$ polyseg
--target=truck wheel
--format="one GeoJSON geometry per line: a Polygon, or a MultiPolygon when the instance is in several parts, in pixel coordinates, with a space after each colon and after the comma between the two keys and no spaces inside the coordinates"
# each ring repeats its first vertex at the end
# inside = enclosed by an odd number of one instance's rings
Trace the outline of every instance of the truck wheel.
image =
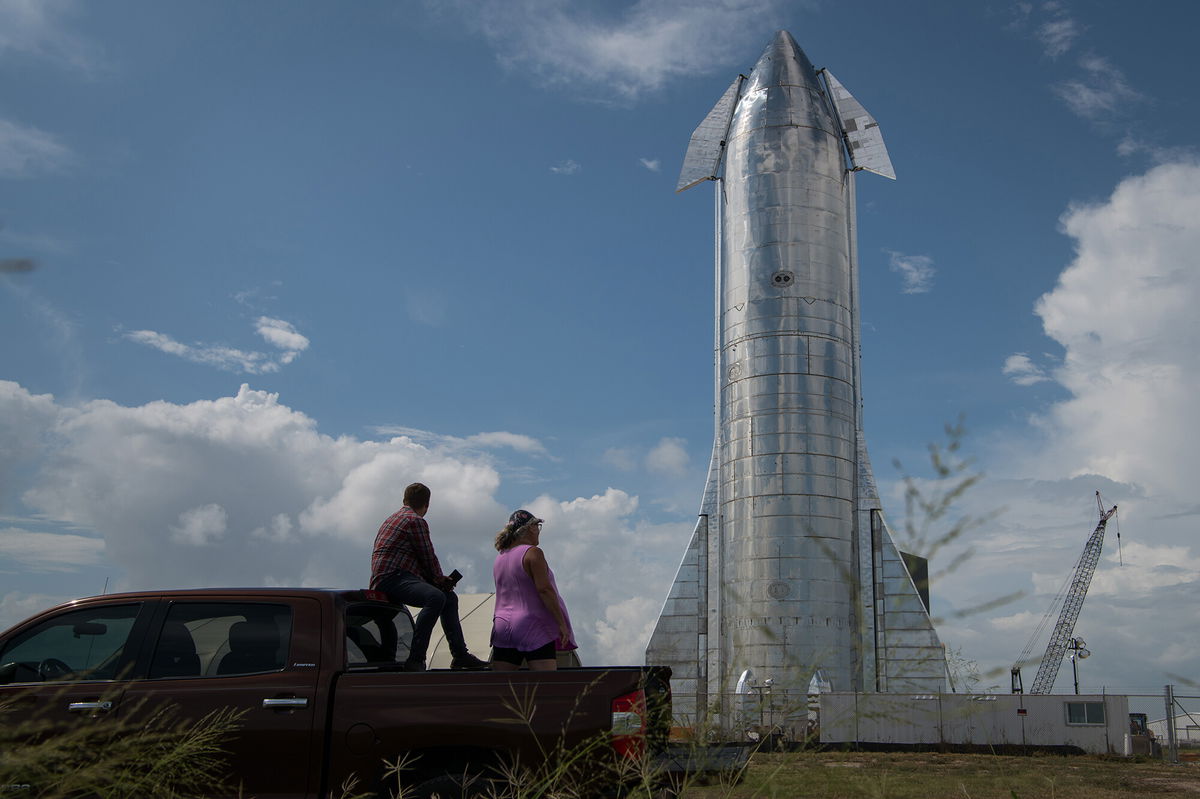
{"type": "Polygon", "coordinates": [[[476,775],[455,775],[445,774],[419,783],[405,796],[414,799],[486,799],[492,794],[489,790],[489,781],[476,775]]]}

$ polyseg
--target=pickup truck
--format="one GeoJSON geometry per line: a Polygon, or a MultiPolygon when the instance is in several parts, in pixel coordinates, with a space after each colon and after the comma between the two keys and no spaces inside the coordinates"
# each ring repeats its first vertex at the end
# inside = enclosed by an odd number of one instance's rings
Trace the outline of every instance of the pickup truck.
{"type": "Polygon", "coordinates": [[[57,725],[103,724],[106,717],[128,721],[169,705],[189,720],[229,708],[243,712],[238,729],[225,744],[232,786],[246,797],[337,797],[347,778],[356,777],[359,786],[389,797],[382,763],[403,758],[409,766],[402,776],[407,796],[447,795],[448,780],[474,774],[495,779],[505,763],[535,764],[549,753],[588,743],[587,773],[611,773],[630,757],[646,756],[665,744],[670,717],[669,669],[654,667],[577,668],[551,672],[431,671],[413,674],[402,670],[412,632],[412,615],[377,592],[304,589],[200,589],[114,594],[76,600],[42,612],[0,634],[0,705],[7,705],[6,725],[35,717],[57,725]]]}

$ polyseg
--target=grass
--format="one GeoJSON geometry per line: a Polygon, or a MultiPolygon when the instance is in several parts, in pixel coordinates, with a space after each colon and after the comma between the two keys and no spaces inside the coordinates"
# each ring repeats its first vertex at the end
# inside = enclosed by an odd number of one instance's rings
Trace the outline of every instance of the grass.
{"type": "Polygon", "coordinates": [[[999,756],[979,754],[823,752],[756,754],[739,785],[689,786],[680,795],[681,799],[929,799],[1110,799],[1145,796],[1200,797],[1200,766],[1194,764],[1168,765],[1158,761],[1090,756],[999,756]]]}
{"type": "Polygon", "coordinates": [[[166,708],[147,715],[132,707],[125,718],[90,718],[82,715],[64,724],[37,718],[20,722],[6,718],[11,704],[0,702],[0,796],[17,796],[27,799],[189,799],[223,791],[227,787],[224,742],[240,725],[242,712],[216,711],[199,720],[181,719],[173,708],[166,708]]]}

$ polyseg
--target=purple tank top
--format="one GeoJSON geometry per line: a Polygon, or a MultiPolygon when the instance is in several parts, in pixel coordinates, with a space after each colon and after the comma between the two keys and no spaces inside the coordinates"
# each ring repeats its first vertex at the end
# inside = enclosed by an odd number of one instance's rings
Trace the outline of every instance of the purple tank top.
{"type": "MultiPolygon", "coordinates": [[[[493,569],[496,590],[492,642],[492,646],[512,648],[525,652],[530,652],[558,639],[558,626],[553,616],[543,603],[532,578],[523,569],[523,558],[530,545],[519,545],[500,553],[496,558],[493,569]]],[[[570,632],[571,627],[566,608],[559,593],[559,605],[570,632]]],[[[572,632],[567,646],[555,645],[559,649],[572,650],[576,648],[572,632]]],[[[549,575],[550,583],[558,590],[552,570],[549,575]]]]}

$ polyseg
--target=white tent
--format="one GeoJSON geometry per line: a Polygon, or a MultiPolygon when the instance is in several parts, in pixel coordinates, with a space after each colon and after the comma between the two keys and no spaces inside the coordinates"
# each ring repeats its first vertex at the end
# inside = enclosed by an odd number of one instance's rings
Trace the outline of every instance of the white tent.
{"type": "MultiPolygon", "coordinates": [[[[494,592],[473,594],[458,594],[460,618],[466,643],[471,653],[484,660],[489,660],[491,652],[490,639],[493,619],[495,599],[494,592]]],[[[427,667],[431,669],[449,669],[452,657],[440,624],[435,626],[427,653],[427,667]]],[[[578,658],[573,653],[559,653],[559,668],[580,666],[578,658]]],[[[420,608],[410,608],[414,619],[419,612],[420,608]]]]}

